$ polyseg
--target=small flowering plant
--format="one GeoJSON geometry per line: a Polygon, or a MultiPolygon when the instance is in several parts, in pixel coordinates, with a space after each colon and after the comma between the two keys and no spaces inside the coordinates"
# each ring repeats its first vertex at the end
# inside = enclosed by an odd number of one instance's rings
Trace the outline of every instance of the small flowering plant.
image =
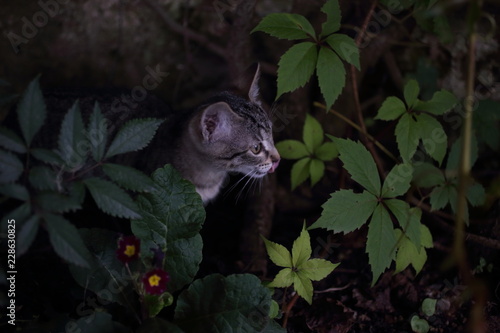
{"type": "Polygon", "coordinates": [[[167,282],[171,279],[168,273],[162,269],[155,269],[148,272],[143,276],[142,281],[144,287],[145,293],[155,295],[160,295],[166,291],[167,282]]]}
{"type": "Polygon", "coordinates": [[[120,261],[124,263],[128,263],[138,258],[139,254],[140,246],[140,240],[134,236],[122,236],[118,241],[117,257],[120,261]]]}

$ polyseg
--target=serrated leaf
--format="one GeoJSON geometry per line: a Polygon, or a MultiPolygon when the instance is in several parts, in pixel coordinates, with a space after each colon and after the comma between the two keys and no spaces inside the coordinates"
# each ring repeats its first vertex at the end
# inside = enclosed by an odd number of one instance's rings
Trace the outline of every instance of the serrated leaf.
{"type": "Polygon", "coordinates": [[[269,256],[272,262],[278,266],[283,267],[291,267],[293,266],[292,262],[292,258],[290,253],[283,245],[272,242],[263,237],[262,236],[266,249],[267,253],[269,256]]]}
{"type": "Polygon", "coordinates": [[[23,141],[16,133],[9,129],[5,127],[1,126],[0,129],[0,146],[6,149],[17,153],[22,153],[20,154],[26,153],[26,147],[24,142],[23,141]]]}
{"type": "Polygon", "coordinates": [[[39,76],[32,81],[31,81],[24,93],[18,105],[17,109],[18,121],[27,146],[30,146],[33,138],[38,132],[43,125],[46,117],[46,107],[40,87],[39,82],[39,76]]]}
{"type": "Polygon", "coordinates": [[[305,181],[309,176],[310,168],[309,170],[309,165],[311,161],[311,158],[307,157],[306,157],[294,163],[291,170],[291,182],[292,190],[293,190],[299,185],[305,181]]]}
{"type": "Polygon", "coordinates": [[[29,193],[26,187],[22,185],[14,183],[11,183],[7,184],[1,184],[0,187],[0,194],[4,196],[22,201],[27,201],[31,198],[30,197],[29,193]]]}
{"type": "Polygon", "coordinates": [[[379,175],[373,158],[366,148],[361,143],[346,139],[334,138],[334,142],[339,150],[339,158],[344,164],[344,168],[348,171],[352,178],[354,180],[364,187],[371,193],[378,196],[380,193],[381,187],[379,175]]]}
{"type": "Polygon", "coordinates": [[[458,99],[451,93],[445,90],[440,90],[442,91],[435,92],[431,100],[423,102],[424,101],[420,101],[414,106],[414,110],[425,111],[434,115],[441,115],[453,109],[458,102],[458,99]]]}
{"type": "Polygon", "coordinates": [[[433,246],[433,240],[432,235],[429,230],[428,227],[422,224],[420,226],[421,242],[421,246],[425,247],[426,248],[432,248],[433,246]]]}
{"type": "Polygon", "coordinates": [[[404,231],[405,235],[414,243],[417,248],[420,248],[421,244],[421,228],[420,230],[421,222],[421,210],[417,208],[410,208],[409,204],[401,200],[395,199],[391,199],[389,200],[385,200],[384,202],[387,207],[394,215],[398,221],[399,225],[401,226],[404,231]]]}
{"type": "Polygon", "coordinates": [[[420,138],[420,134],[419,127],[417,123],[409,113],[405,113],[400,119],[397,124],[395,130],[396,139],[401,156],[404,162],[410,162],[412,158],[416,151],[420,138]]]}
{"type": "Polygon", "coordinates": [[[38,232],[39,226],[39,218],[37,215],[33,215],[27,220],[23,222],[18,226],[19,230],[16,236],[16,258],[26,253],[29,248],[33,242],[38,232]]]}
{"type": "Polygon", "coordinates": [[[301,265],[308,260],[311,256],[312,252],[309,234],[305,227],[305,221],[303,227],[299,236],[294,242],[292,248],[292,266],[296,268],[301,265]]]}
{"type": "MultiPolygon", "coordinates": [[[[450,185],[449,190],[449,202],[453,212],[455,214],[457,213],[458,197],[458,191],[456,187],[450,185]]],[[[466,201],[463,208],[463,219],[467,226],[469,225],[469,213],[468,208],[467,201],[466,201]]]]}
{"type": "Polygon", "coordinates": [[[375,209],[369,224],[366,247],[366,251],[369,257],[369,261],[373,275],[372,285],[374,285],[384,270],[389,267],[392,261],[395,256],[395,252],[397,241],[389,214],[383,205],[379,204],[375,209]]]}
{"type": "Polygon", "coordinates": [[[155,185],[151,178],[142,172],[138,170],[128,166],[121,165],[108,163],[102,165],[103,170],[106,175],[112,180],[125,189],[138,192],[153,192],[155,185]]]}
{"type": "Polygon", "coordinates": [[[326,47],[320,47],[316,67],[316,72],[318,79],[318,83],[321,91],[326,103],[326,110],[329,110],[337,99],[345,85],[346,74],[344,65],[338,56],[333,51],[326,47]]]}
{"type": "Polygon", "coordinates": [[[260,22],[251,32],[261,31],[278,38],[291,40],[302,39],[306,39],[310,37],[315,38],[315,33],[314,29],[310,23],[306,18],[299,14],[279,13],[275,13],[265,16],[260,22]]]}
{"type": "Polygon", "coordinates": [[[139,209],[135,203],[128,194],[116,185],[108,181],[96,178],[90,178],[83,181],[97,205],[102,211],[113,216],[133,219],[136,218],[140,218],[139,209]]]}
{"type": "Polygon", "coordinates": [[[94,106],[93,113],[91,114],[89,123],[87,131],[87,136],[90,146],[91,153],[93,158],[96,162],[100,162],[103,158],[107,142],[108,131],[106,119],[103,116],[99,104],[96,102],[94,106]]]}
{"type": "MultiPolygon", "coordinates": [[[[451,146],[446,165],[446,170],[447,178],[458,177],[458,170],[460,162],[462,149],[462,137],[458,138],[451,146]]],[[[478,146],[476,137],[472,134],[470,145],[470,157],[469,164],[471,168],[472,168],[476,161],[478,156],[478,146]]]]}
{"type": "Polygon", "coordinates": [[[387,176],[383,184],[381,192],[381,196],[385,198],[393,198],[405,194],[410,187],[410,183],[412,179],[413,173],[413,166],[407,163],[397,164],[399,165],[394,166],[387,176]]]}
{"type": "Polygon", "coordinates": [[[53,191],[57,190],[57,173],[53,170],[48,167],[44,166],[35,166],[30,170],[29,177],[30,184],[35,188],[39,190],[53,190],[53,191]]]}
{"type": "Polygon", "coordinates": [[[430,196],[430,202],[432,210],[439,210],[445,207],[450,201],[450,195],[451,185],[440,185],[438,186],[437,186],[431,191],[430,196]]]}
{"type": "Polygon", "coordinates": [[[61,216],[57,215],[47,214],[45,218],[47,229],[51,243],[56,253],[62,258],[75,265],[86,268],[90,268],[90,264],[92,257],[79,234],[77,229],[68,221],[61,216]]]}
{"type": "Polygon", "coordinates": [[[414,268],[417,274],[420,272],[427,259],[427,254],[425,248],[418,249],[415,245],[410,239],[405,236],[404,235],[399,243],[396,258],[396,266],[395,273],[398,273],[402,271],[411,264],[414,268]]]}
{"type": "Polygon", "coordinates": [[[466,194],[467,199],[472,206],[478,206],[482,205],[485,201],[486,195],[484,187],[480,184],[478,183],[474,183],[469,187],[468,188],[466,194]]]}
{"type": "Polygon", "coordinates": [[[273,281],[268,284],[268,287],[283,288],[289,287],[289,286],[293,285],[295,272],[293,272],[291,268],[285,268],[281,270],[280,270],[273,280],[273,281]]]}
{"type": "Polygon", "coordinates": [[[437,185],[442,184],[446,181],[443,173],[440,169],[429,163],[423,162],[421,163],[415,163],[413,177],[413,181],[417,186],[427,188],[433,187],[437,185]]]}
{"type": "Polygon", "coordinates": [[[296,140],[285,140],[278,142],[275,146],[279,153],[281,158],[288,159],[299,159],[308,156],[309,154],[306,147],[303,142],[296,140]]]}
{"type": "Polygon", "coordinates": [[[316,183],[320,181],[324,174],[325,166],[323,161],[316,159],[311,159],[310,168],[311,187],[315,185],[316,183]]]}
{"type": "Polygon", "coordinates": [[[384,101],[379,109],[375,119],[378,119],[387,121],[394,120],[405,114],[406,110],[405,104],[399,98],[391,96],[384,101]]]}
{"type": "Polygon", "coordinates": [[[294,90],[305,85],[313,74],[316,67],[318,53],[316,44],[309,42],[302,42],[291,47],[281,58],[278,65],[277,94],[277,99],[283,94],[294,90]]]}
{"type": "Polygon", "coordinates": [[[0,183],[8,183],[15,182],[21,175],[24,169],[24,166],[17,156],[11,153],[6,151],[0,150],[0,183]]]}
{"type": "Polygon", "coordinates": [[[35,200],[39,207],[45,211],[55,213],[61,213],[75,211],[81,209],[81,204],[76,198],[59,193],[55,192],[43,192],[36,195],[35,200]]]}
{"type": "Polygon", "coordinates": [[[416,118],[420,133],[423,145],[427,153],[428,154],[441,165],[442,162],[447,150],[447,136],[441,124],[434,118],[426,114],[421,114],[416,116],[416,118]]]}
{"type": "Polygon", "coordinates": [[[333,142],[324,142],[322,145],[317,148],[315,152],[315,156],[321,160],[326,162],[332,160],[338,156],[338,150],[336,146],[333,142]]]}
{"type": "Polygon", "coordinates": [[[293,283],[295,291],[310,304],[312,304],[313,288],[311,280],[308,278],[306,273],[299,271],[294,275],[294,281],[293,283]]]}
{"type": "Polygon", "coordinates": [[[334,264],[327,260],[323,259],[309,259],[297,268],[308,278],[313,281],[320,281],[331,273],[340,263],[334,264]]]}
{"type": "Polygon", "coordinates": [[[33,157],[34,157],[40,161],[41,161],[48,164],[60,166],[64,164],[64,163],[60,157],[57,153],[51,150],[40,148],[35,148],[30,151],[33,157]]]}
{"type": "Polygon", "coordinates": [[[357,45],[355,41],[350,37],[346,35],[342,34],[333,34],[325,40],[328,44],[342,59],[348,63],[354,65],[360,71],[359,50],[357,45]]]}
{"type": "Polygon", "coordinates": [[[77,100],[68,111],[64,118],[62,123],[58,141],[58,153],[61,158],[70,169],[75,169],[80,167],[85,163],[88,151],[87,148],[87,143],[86,132],[84,128],[82,117],[78,102],[77,100]]]}
{"type": "Polygon", "coordinates": [[[336,232],[340,232],[347,233],[357,229],[365,223],[372,214],[378,202],[378,198],[366,191],[362,193],[355,193],[351,190],[340,190],[331,194],[331,198],[322,205],[323,211],[320,218],[308,229],[323,228],[336,232]]]}
{"type": "Polygon", "coordinates": [[[409,108],[413,108],[417,100],[418,96],[420,92],[420,88],[417,82],[417,81],[412,79],[405,84],[404,89],[404,95],[406,103],[408,107],[409,108]]]}
{"type": "Polygon", "coordinates": [[[327,18],[325,22],[322,24],[322,28],[321,37],[327,36],[339,30],[341,21],[341,12],[338,0],[327,0],[323,6],[322,5],[321,11],[326,14],[327,18]]]}
{"type": "Polygon", "coordinates": [[[163,121],[164,120],[149,118],[142,119],[136,119],[128,121],[118,132],[112,142],[104,158],[108,158],[116,155],[140,150],[147,146],[155,134],[158,128],[163,121]]]}
{"type": "Polygon", "coordinates": [[[306,147],[309,153],[313,153],[318,146],[323,142],[324,138],[324,133],[321,125],[318,120],[309,114],[306,114],[306,117],[303,130],[303,140],[306,147]]]}

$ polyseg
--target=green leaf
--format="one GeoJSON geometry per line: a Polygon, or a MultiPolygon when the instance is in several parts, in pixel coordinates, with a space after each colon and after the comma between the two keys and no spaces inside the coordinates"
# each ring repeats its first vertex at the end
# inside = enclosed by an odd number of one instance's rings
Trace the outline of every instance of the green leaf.
{"type": "Polygon", "coordinates": [[[421,307],[424,314],[429,317],[434,315],[436,311],[436,307],[437,301],[436,299],[426,298],[425,298],[422,303],[422,305],[421,307]]]}
{"type": "MultiPolygon", "coordinates": [[[[91,313],[89,316],[85,316],[80,318],[76,320],[73,319],[67,323],[65,327],[70,327],[74,332],[83,333],[104,333],[108,332],[121,333],[130,333],[130,329],[124,325],[120,323],[113,321],[112,315],[106,312],[102,312],[103,310],[99,308],[89,308],[91,309],[81,310],[79,311],[84,315],[91,313]]],[[[153,333],[153,331],[149,331],[149,333],[153,333]]],[[[167,331],[170,332],[175,332],[173,331],[167,331]]]]}
{"type": "Polygon", "coordinates": [[[366,247],[366,251],[369,257],[369,261],[373,275],[372,285],[374,285],[383,271],[390,266],[392,261],[395,256],[395,252],[397,241],[389,214],[383,205],[379,204],[375,209],[369,225],[366,247]]]}
{"type": "Polygon", "coordinates": [[[315,281],[320,281],[331,273],[340,263],[334,264],[327,260],[323,259],[309,259],[298,267],[300,271],[304,273],[310,280],[315,281]]]}
{"type": "Polygon", "coordinates": [[[440,90],[442,91],[435,92],[431,100],[423,102],[419,101],[414,107],[415,110],[424,111],[428,112],[434,115],[442,115],[447,112],[454,108],[457,103],[458,103],[458,99],[451,93],[445,90],[440,90]]]}
{"type": "Polygon", "coordinates": [[[175,312],[174,323],[187,332],[206,332],[208,327],[210,332],[264,332],[271,326],[273,321],[268,316],[271,300],[271,291],[262,285],[260,280],[256,276],[248,274],[224,276],[218,274],[214,274],[195,281],[179,295],[175,312]]]}
{"type": "Polygon", "coordinates": [[[372,214],[378,202],[378,198],[366,191],[360,194],[352,192],[352,190],[340,190],[333,193],[330,199],[322,205],[323,209],[321,216],[309,229],[322,228],[336,232],[341,232],[348,233],[362,226],[372,214]]]}
{"type": "Polygon", "coordinates": [[[308,278],[307,273],[300,271],[298,271],[294,276],[294,283],[293,283],[295,291],[311,305],[312,303],[313,292],[313,288],[311,280],[308,278]]]}
{"type": "Polygon", "coordinates": [[[378,196],[380,193],[381,187],[380,180],[375,163],[372,156],[364,146],[360,143],[345,139],[335,138],[334,141],[340,153],[339,158],[344,163],[344,167],[350,174],[353,180],[354,180],[364,187],[371,193],[378,196]]]}
{"type": "MultiPolygon", "coordinates": [[[[446,166],[446,170],[447,178],[458,177],[458,171],[461,157],[462,147],[462,137],[458,138],[452,145],[449,153],[446,166]]],[[[472,134],[470,145],[470,158],[469,162],[471,168],[475,163],[478,156],[478,146],[476,137],[472,134]]]]}
{"type": "Polygon", "coordinates": [[[62,123],[58,141],[58,154],[68,167],[72,169],[76,169],[80,167],[85,163],[88,151],[86,133],[83,122],[78,102],[77,100],[68,111],[64,118],[62,123]]]}
{"type": "Polygon", "coordinates": [[[291,254],[283,245],[272,242],[263,237],[260,237],[263,239],[266,249],[267,253],[269,256],[272,262],[278,266],[283,267],[293,267],[291,254]]]}
{"type": "Polygon", "coordinates": [[[301,142],[297,140],[285,140],[278,142],[275,146],[279,153],[282,158],[287,159],[299,159],[308,156],[309,154],[305,145],[301,142]]]}
{"type": "Polygon", "coordinates": [[[27,201],[31,198],[30,197],[29,193],[26,187],[22,185],[14,183],[10,183],[6,184],[1,184],[0,187],[0,194],[10,198],[16,199],[22,201],[27,201]]]}
{"type": "Polygon", "coordinates": [[[29,248],[33,242],[38,232],[39,226],[39,217],[36,215],[32,215],[28,220],[24,221],[18,226],[19,230],[16,236],[16,257],[20,256],[27,252],[29,248]]]}
{"type": "Polygon", "coordinates": [[[291,47],[281,58],[278,64],[277,97],[278,98],[283,94],[294,90],[305,85],[313,74],[316,67],[318,53],[316,44],[309,42],[302,42],[291,47]]]}
{"type": "Polygon", "coordinates": [[[417,101],[418,96],[420,92],[420,88],[417,82],[417,81],[412,79],[405,84],[404,91],[404,95],[406,103],[408,106],[408,108],[413,108],[415,104],[417,101]]]}
{"type": "Polygon", "coordinates": [[[324,135],[322,127],[316,118],[315,118],[309,114],[306,114],[306,117],[303,130],[303,140],[307,149],[310,153],[314,152],[316,148],[320,146],[324,139],[324,135]]]}
{"type": "Polygon", "coordinates": [[[104,158],[108,158],[116,155],[140,150],[147,146],[155,134],[158,128],[163,121],[163,120],[151,118],[146,118],[142,119],[136,119],[128,121],[118,132],[112,142],[104,158]]]}
{"type": "Polygon", "coordinates": [[[323,161],[316,159],[311,159],[310,167],[311,187],[315,185],[316,183],[320,181],[324,174],[325,166],[323,161]]]}
{"type": "Polygon", "coordinates": [[[477,183],[473,183],[467,190],[466,196],[470,204],[475,207],[478,206],[482,205],[485,201],[486,195],[484,187],[481,184],[477,183]]]}
{"type": "Polygon", "coordinates": [[[429,326],[428,322],[424,319],[419,318],[418,315],[414,315],[411,319],[411,327],[413,332],[420,333],[425,333],[429,332],[429,326]]]}
{"type": "Polygon", "coordinates": [[[57,215],[47,214],[45,218],[47,229],[51,243],[56,253],[62,258],[75,265],[86,268],[90,268],[90,264],[92,257],[79,234],[77,229],[68,221],[61,216],[57,215]]]}
{"type": "Polygon", "coordinates": [[[400,152],[402,158],[405,163],[410,161],[416,151],[419,142],[420,134],[419,127],[417,123],[409,113],[405,113],[400,119],[395,129],[396,140],[398,144],[398,148],[400,152]]]}
{"type": "Polygon", "coordinates": [[[292,285],[294,281],[294,277],[297,273],[293,272],[291,268],[285,268],[281,270],[280,270],[273,280],[273,281],[268,284],[268,287],[277,288],[284,288],[288,287],[292,285]]]}
{"type": "Polygon", "coordinates": [[[378,119],[387,121],[394,120],[406,113],[406,106],[399,98],[391,96],[386,99],[382,104],[379,110],[375,119],[378,119]]]}
{"type": "Polygon", "coordinates": [[[411,164],[405,163],[394,166],[387,176],[383,184],[381,192],[381,196],[385,198],[393,198],[399,196],[404,195],[410,187],[410,183],[412,179],[413,173],[413,168],[411,164]]]}
{"type": "Polygon", "coordinates": [[[106,175],[112,180],[122,187],[128,190],[139,192],[152,192],[154,189],[154,183],[151,178],[142,172],[138,170],[128,166],[121,165],[108,163],[102,165],[103,170],[106,175]]]}
{"type": "Polygon", "coordinates": [[[153,318],[149,318],[143,322],[135,333],[162,333],[166,332],[171,333],[185,333],[178,326],[159,317],[155,317],[153,318]]]}
{"type": "Polygon", "coordinates": [[[32,186],[39,190],[51,190],[56,191],[58,188],[57,184],[58,176],[56,172],[50,168],[46,166],[34,166],[30,171],[29,176],[29,180],[32,186]]]}
{"type": "Polygon", "coordinates": [[[394,233],[398,239],[401,239],[399,243],[396,258],[396,264],[395,273],[398,273],[402,271],[411,264],[414,268],[417,274],[420,272],[427,259],[427,254],[425,248],[421,248],[417,249],[416,245],[408,238],[405,236],[399,238],[400,230],[396,229],[395,231],[399,231],[399,233],[394,233]]]}
{"type": "Polygon", "coordinates": [[[447,150],[448,143],[446,134],[443,129],[442,125],[434,118],[426,114],[421,114],[416,116],[417,123],[419,128],[420,134],[424,148],[429,155],[441,165],[442,162],[447,150]]]}
{"type": "Polygon", "coordinates": [[[327,36],[339,30],[341,21],[341,12],[338,0],[327,0],[323,6],[322,5],[321,11],[326,14],[327,17],[326,21],[322,25],[322,31],[320,36],[323,37],[327,36]]]}
{"type": "Polygon", "coordinates": [[[30,146],[33,138],[38,132],[43,125],[46,117],[46,107],[40,87],[39,82],[39,76],[32,81],[31,81],[28,87],[24,93],[18,105],[17,109],[18,121],[27,146],[30,146]]]}
{"type": "Polygon", "coordinates": [[[431,191],[430,196],[430,202],[432,210],[439,210],[445,207],[450,201],[450,196],[451,186],[453,185],[441,185],[437,186],[431,191]]]}
{"type": "Polygon", "coordinates": [[[426,248],[432,248],[433,246],[433,240],[432,235],[429,230],[428,227],[422,224],[420,226],[421,242],[421,246],[425,247],[426,248]]]}
{"type": "Polygon", "coordinates": [[[473,125],[479,140],[488,145],[491,149],[499,151],[500,146],[500,131],[498,130],[500,117],[498,110],[500,110],[500,102],[489,100],[480,100],[476,110],[473,113],[473,125]]]}
{"type": "Polygon", "coordinates": [[[344,65],[338,56],[333,51],[326,47],[320,47],[316,67],[316,72],[318,79],[318,83],[321,91],[326,103],[326,110],[329,110],[342,91],[342,90],[345,85],[346,72],[345,71],[344,65]]]}
{"type": "Polygon", "coordinates": [[[359,50],[357,45],[355,41],[350,37],[346,35],[342,34],[333,34],[326,39],[326,41],[331,48],[345,61],[350,64],[354,65],[360,71],[359,50]]]}
{"type": "Polygon", "coordinates": [[[275,13],[265,16],[260,22],[251,32],[261,31],[278,38],[291,40],[302,39],[306,39],[310,37],[315,38],[315,33],[314,29],[310,23],[306,18],[299,14],[279,13],[275,13]]]}
{"type": "Polygon", "coordinates": [[[293,267],[297,267],[301,265],[311,257],[312,253],[310,238],[309,234],[305,227],[305,221],[303,227],[299,236],[294,242],[292,248],[292,263],[293,267]]]}
{"type": "Polygon", "coordinates": [[[26,153],[26,147],[24,142],[23,141],[16,133],[9,129],[5,127],[1,126],[0,129],[0,146],[6,149],[17,153],[22,153],[20,154],[26,153]]]}
{"type": "Polygon", "coordinates": [[[60,193],[54,192],[43,192],[38,194],[35,198],[35,200],[42,210],[55,213],[61,213],[75,211],[81,209],[81,204],[76,198],[69,196],[64,195],[60,193]]]}
{"type": "Polygon", "coordinates": [[[35,148],[30,151],[33,157],[45,163],[58,166],[62,166],[64,163],[60,157],[57,153],[51,150],[40,148],[35,148]]]}
{"type": "Polygon", "coordinates": [[[99,104],[96,102],[94,106],[93,113],[91,114],[89,123],[87,131],[87,138],[89,142],[92,155],[93,159],[97,162],[100,162],[104,156],[107,140],[108,133],[107,122],[103,116],[99,104]]]}
{"type": "Polygon", "coordinates": [[[113,216],[127,218],[139,218],[140,216],[138,207],[128,194],[116,185],[108,181],[97,178],[90,178],[83,181],[97,205],[103,212],[113,216]]]}
{"type": "Polygon", "coordinates": [[[442,184],[446,181],[443,173],[440,169],[429,163],[423,162],[421,163],[416,163],[414,167],[413,180],[416,186],[427,188],[433,187],[437,185],[442,184]]]}
{"type": "Polygon", "coordinates": [[[6,151],[0,150],[0,184],[5,183],[9,183],[14,182],[20,177],[24,170],[24,166],[17,156],[11,153],[6,151]]]}
{"type": "Polygon", "coordinates": [[[315,152],[315,156],[321,160],[326,162],[332,160],[338,156],[338,150],[336,146],[333,142],[324,142],[322,145],[317,148],[315,152]]]}
{"type": "Polygon", "coordinates": [[[311,158],[307,157],[306,157],[294,163],[291,170],[291,182],[292,190],[293,190],[299,185],[302,183],[309,177],[310,167],[311,158]]]}
{"type": "Polygon", "coordinates": [[[417,208],[410,208],[409,204],[404,201],[396,199],[391,199],[389,200],[385,200],[384,202],[387,207],[394,215],[398,221],[399,225],[401,226],[404,231],[406,236],[414,243],[417,248],[420,248],[421,244],[421,232],[420,228],[421,224],[421,210],[417,208]]]}

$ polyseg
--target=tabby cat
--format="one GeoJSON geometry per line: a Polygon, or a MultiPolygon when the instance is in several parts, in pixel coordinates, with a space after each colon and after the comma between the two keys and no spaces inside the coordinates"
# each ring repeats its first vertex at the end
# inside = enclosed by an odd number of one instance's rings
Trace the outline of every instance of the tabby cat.
{"type": "Polygon", "coordinates": [[[173,142],[173,152],[171,162],[181,175],[193,183],[205,204],[214,199],[219,193],[228,174],[233,173],[240,173],[251,178],[260,178],[275,171],[280,161],[280,156],[274,145],[272,133],[272,123],[268,113],[264,111],[258,99],[259,91],[258,86],[259,70],[258,68],[249,91],[248,100],[227,92],[217,95],[201,106],[178,128],[179,134],[173,142]]]}

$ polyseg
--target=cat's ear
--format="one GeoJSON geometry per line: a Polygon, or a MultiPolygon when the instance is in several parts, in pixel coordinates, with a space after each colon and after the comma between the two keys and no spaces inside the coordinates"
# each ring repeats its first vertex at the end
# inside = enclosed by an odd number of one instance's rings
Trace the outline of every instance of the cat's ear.
{"type": "Polygon", "coordinates": [[[233,118],[237,117],[228,104],[224,102],[217,102],[207,107],[203,112],[201,118],[201,129],[204,140],[209,142],[213,142],[221,139],[228,136],[231,132],[232,124],[235,120],[233,118]]]}
{"type": "Polygon", "coordinates": [[[261,106],[261,102],[259,96],[259,85],[258,87],[260,76],[260,65],[258,62],[257,67],[257,69],[250,87],[248,95],[250,101],[255,104],[261,106]]]}

